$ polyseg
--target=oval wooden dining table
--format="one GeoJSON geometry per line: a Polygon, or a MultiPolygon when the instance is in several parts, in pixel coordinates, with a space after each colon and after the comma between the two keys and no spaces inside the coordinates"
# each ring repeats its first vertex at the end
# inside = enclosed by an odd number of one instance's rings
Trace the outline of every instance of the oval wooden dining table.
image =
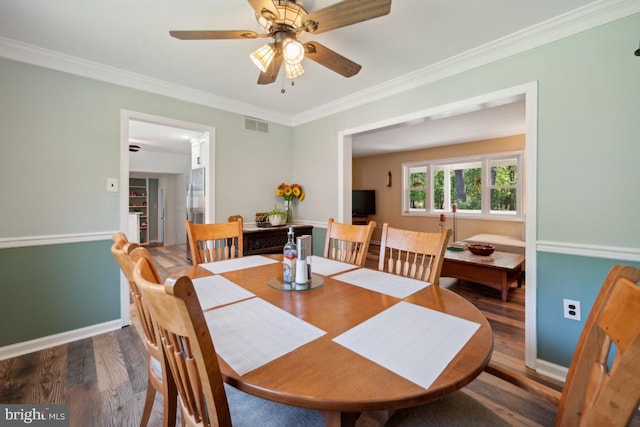
{"type": "MultiPolygon", "coordinates": [[[[342,282],[334,277],[340,275],[322,276],[323,286],[304,291],[282,291],[268,285],[269,281],[282,276],[282,265],[277,263],[226,272],[221,275],[266,301],[323,330],[326,334],[244,375],[238,375],[223,358],[218,357],[225,382],[247,393],[286,404],[321,410],[327,426],[353,426],[360,413],[370,411],[389,411],[419,405],[439,398],[460,389],[477,377],[489,361],[493,347],[493,334],[488,321],[477,308],[461,296],[438,286],[429,286],[403,299],[394,297],[342,282]],[[400,302],[403,301],[478,323],[479,327],[430,387],[426,389],[380,365],[333,341],[336,337],[400,302]]],[[[214,274],[203,267],[193,267],[171,276],[185,275],[196,278],[214,274]]],[[[266,255],[281,260],[281,255],[266,255]]]]}

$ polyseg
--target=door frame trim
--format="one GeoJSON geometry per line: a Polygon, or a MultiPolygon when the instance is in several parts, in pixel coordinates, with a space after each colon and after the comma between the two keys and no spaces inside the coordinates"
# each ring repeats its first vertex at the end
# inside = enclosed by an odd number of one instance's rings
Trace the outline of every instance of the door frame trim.
{"type": "Polygon", "coordinates": [[[399,117],[395,117],[339,131],[338,137],[338,218],[340,222],[350,221],[351,215],[352,165],[352,138],[354,134],[441,114],[456,114],[460,112],[508,102],[512,100],[525,99],[525,118],[526,122],[525,141],[525,195],[526,199],[525,218],[525,255],[527,267],[526,274],[525,301],[525,365],[536,370],[537,358],[537,319],[536,315],[537,297],[537,252],[536,248],[537,238],[537,195],[538,103],[538,81],[533,81],[524,84],[437,106],[424,110],[413,112],[399,117]]]}
{"type": "MultiPolygon", "coordinates": [[[[134,120],[191,130],[208,134],[208,139],[204,141],[202,149],[205,169],[205,222],[215,222],[215,174],[212,170],[215,166],[215,128],[207,125],[189,122],[171,118],[122,109],[120,115],[120,183],[119,202],[120,230],[127,230],[128,200],[129,152],[129,120],[134,120]]],[[[121,318],[122,327],[130,325],[130,315],[129,310],[130,300],[128,283],[121,272],[120,288],[121,318]]]]}

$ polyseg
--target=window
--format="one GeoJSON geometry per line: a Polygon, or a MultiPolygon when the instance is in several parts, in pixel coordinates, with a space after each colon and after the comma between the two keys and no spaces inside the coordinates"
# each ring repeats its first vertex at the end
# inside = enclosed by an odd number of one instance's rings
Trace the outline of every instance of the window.
{"type": "Polygon", "coordinates": [[[454,203],[460,215],[521,218],[523,209],[522,202],[523,189],[519,178],[520,176],[522,152],[489,155],[462,159],[448,159],[431,162],[416,162],[403,165],[404,174],[403,213],[410,215],[425,215],[451,212],[454,203]]]}
{"type": "Polygon", "coordinates": [[[492,159],[488,161],[490,177],[489,187],[490,193],[490,214],[511,213],[516,213],[517,209],[518,191],[518,159],[512,158],[505,158],[501,159],[492,159]]]}
{"type": "Polygon", "coordinates": [[[427,168],[426,166],[419,166],[415,167],[410,167],[408,172],[409,176],[408,195],[409,205],[410,209],[424,210],[426,207],[426,196],[427,188],[426,184],[427,168]]]}

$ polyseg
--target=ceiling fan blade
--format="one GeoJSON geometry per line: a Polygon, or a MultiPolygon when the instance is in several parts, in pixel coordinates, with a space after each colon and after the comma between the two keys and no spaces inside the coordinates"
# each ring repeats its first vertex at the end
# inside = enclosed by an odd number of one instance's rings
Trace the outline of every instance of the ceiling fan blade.
{"type": "Polygon", "coordinates": [[[275,6],[273,0],[248,0],[252,7],[255,11],[258,16],[261,16],[269,20],[273,20],[279,18],[279,11],[275,6]]]}
{"type": "Polygon", "coordinates": [[[282,64],[283,56],[281,52],[277,52],[266,72],[261,72],[258,80],[258,84],[263,85],[270,84],[275,82],[282,64]]]}
{"type": "Polygon", "coordinates": [[[306,57],[320,64],[345,77],[351,77],[355,75],[360,71],[361,67],[360,65],[316,42],[312,41],[304,44],[305,52],[305,57],[306,57]]]}
{"type": "Polygon", "coordinates": [[[253,31],[247,30],[225,31],[194,30],[196,31],[170,31],[170,36],[183,40],[196,40],[219,39],[254,39],[263,36],[253,31]]]}
{"type": "Polygon", "coordinates": [[[346,0],[310,13],[305,16],[303,26],[306,26],[306,30],[311,33],[317,34],[372,19],[389,14],[391,5],[391,0],[346,0]]]}

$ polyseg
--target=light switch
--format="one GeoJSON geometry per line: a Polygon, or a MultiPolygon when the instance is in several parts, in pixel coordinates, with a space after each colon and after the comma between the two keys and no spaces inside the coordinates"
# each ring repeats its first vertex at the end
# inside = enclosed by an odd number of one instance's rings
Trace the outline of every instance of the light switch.
{"type": "Polygon", "coordinates": [[[118,180],[115,178],[107,178],[107,192],[118,192],[118,180]]]}

